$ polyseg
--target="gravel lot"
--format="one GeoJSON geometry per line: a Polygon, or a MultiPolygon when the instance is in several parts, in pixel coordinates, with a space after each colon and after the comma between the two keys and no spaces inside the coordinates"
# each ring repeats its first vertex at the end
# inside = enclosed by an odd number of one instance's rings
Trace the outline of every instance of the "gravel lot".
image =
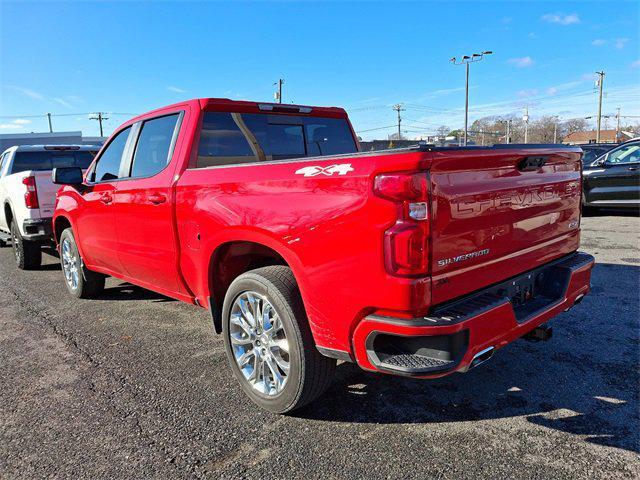
{"type": "Polygon", "coordinates": [[[553,340],[535,344],[519,341],[500,351],[490,362],[468,373],[434,381],[419,381],[368,374],[349,364],[340,364],[333,387],[321,400],[292,416],[276,416],[260,411],[244,397],[227,367],[222,342],[213,332],[205,311],[111,279],[101,300],[72,300],[65,290],[56,258],[47,256],[44,271],[20,272],[14,268],[11,248],[0,249],[0,478],[105,478],[109,477],[184,478],[358,478],[640,478],[639,366],[640,280],[640,218],[611,212],[583,219],[583,249],[597,256],[592,292],[581,305],[555,319],[553,340]]]}

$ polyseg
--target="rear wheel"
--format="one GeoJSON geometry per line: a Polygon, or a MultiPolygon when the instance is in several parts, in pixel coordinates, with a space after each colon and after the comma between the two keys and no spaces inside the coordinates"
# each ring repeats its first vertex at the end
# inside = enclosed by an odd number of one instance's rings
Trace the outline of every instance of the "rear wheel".
{"type": "Polygon", "coordinates": [[[78,298],[95,298],[103,291],[105,283],[105,276],[96,272],[91,271],[86,268],[80,256],[74,236],[71,228],[66,228],[60,236],[60,256],[66,287],[71,294],[78,298]]]}
{"type": "Polygon", "coordinates": [[[315,346],[305,313],[297,284],[290,269],[285,266],[269,266],[250,271],[239,276],[231,285],[226,294],[223,307],[223,332],[227,356],[233,372],[245,393],[259,406],[274,413],[285,413],[304,406],[319,397],[330,385],[337,362],[320,354],[315,346]]]}
{"type": "Polygon", "coordinates": [[[39,243],[27,240],[23,238],[15,221],[12,221],[10,228],[11,232],[12,244],[15,259],[18,268],[24,270],[30,270],[40,267],[42,260],[42,256],[41,247],[39,243]]]}

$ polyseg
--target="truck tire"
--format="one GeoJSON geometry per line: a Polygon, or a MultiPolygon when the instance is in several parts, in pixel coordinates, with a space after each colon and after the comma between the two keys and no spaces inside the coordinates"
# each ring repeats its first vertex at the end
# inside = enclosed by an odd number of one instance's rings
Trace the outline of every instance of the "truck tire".
{"type": "Polygon", "coordinates": [[[71,294],[78,298],[88,299],[97,297],[103,291],[105,284],[105,276],[96,272],[91,271],[86,268],[79,253],[73,232],[71,228],[67,228],[62,233],[60,237],[60,258],[66,287],[71,294]]]}
{"type": "Polygon", "coordinates": [[[254,403],[266,410],[275,413],[285,413],[299,408],[317,399],[331,384],[337,360],[323,356],[316,349],[297,284],[290,268],[278,265],[259,268],[242,274],[233,281],[226,294],[223,306],[223,333],[226,353],[233,372],[244,391],[254,403]]]}
{"type": "Polygon", "coordinates": [[[12,241],[12,245],[17,266],[20,270],[32,270],[40,267],[42,260],[42,256],[41,247],[39,243],[27,240],[23,238],[15,221],[12,221],[10,226],[12,241]]]}

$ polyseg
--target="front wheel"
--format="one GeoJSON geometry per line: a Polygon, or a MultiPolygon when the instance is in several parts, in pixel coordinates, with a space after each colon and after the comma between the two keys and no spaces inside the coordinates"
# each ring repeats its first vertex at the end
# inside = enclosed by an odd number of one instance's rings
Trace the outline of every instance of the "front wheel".
{"type": "Polygon", "coordinates": [[[18,225],[15,221],[12,221],[10,228],[11,232],[12,244],[15,260],[18,268],[22,270],[32,270],[40,267],[42,262],[42,254],[41,247],[39,243],[27,240],[22,237],[18,225]]]}
{"type": "Polygon", "coordinates": [[[83,263],[71,228],[67,228],[62,233],[60,237],[60,256],[66,287],[71,294],[78,298],[94,298],[100,294],[103,290],[105,285],[105,279],[104,275],[88,270],[83,263]]]}
{"type": "Polygon", "coordinates": [[[269,266],[246,272],[234,280],[226,293],[223,308],[223,330],[226,352],[233,372],[245,393],[259,406],[274,413],[285,413],[304,406],[319,397],[330,385],[337,361],[321,355],[315,347],[298,288],[291,270],[285,266],[269,266]]]}

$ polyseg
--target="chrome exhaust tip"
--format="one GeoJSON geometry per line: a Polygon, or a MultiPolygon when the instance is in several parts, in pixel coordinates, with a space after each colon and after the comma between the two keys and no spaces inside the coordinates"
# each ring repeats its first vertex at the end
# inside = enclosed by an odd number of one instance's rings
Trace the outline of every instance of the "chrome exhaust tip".
{"type": "Polygon", "coordinates": [[[489,360],[493,355],[495,347],[491,346],[477,353],[473,358],[469,366],[469,369],[475,368],[477,366],[489,360]]]}

